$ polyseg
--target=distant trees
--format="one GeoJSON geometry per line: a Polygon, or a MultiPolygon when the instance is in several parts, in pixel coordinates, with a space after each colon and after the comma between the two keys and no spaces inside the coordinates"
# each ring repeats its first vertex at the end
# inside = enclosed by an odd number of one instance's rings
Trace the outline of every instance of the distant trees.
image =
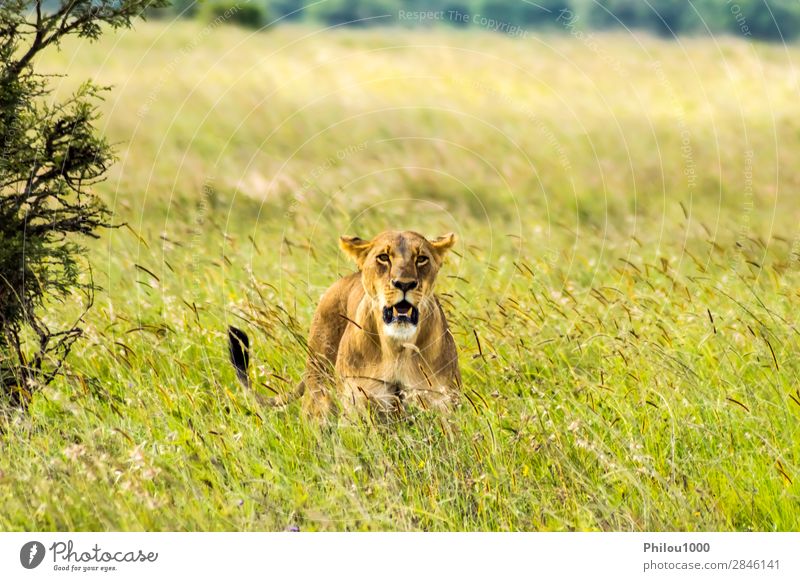
{"type": "Polygon", "coordinates": [[[518,27],[533,30],[541,28],[559,29],[567,20],[571,26],[586,29],[605,29],[622,28],[646,30],[665,37],[683,34],[728,34],[771,41],[794,40],[800,33],[800,0],[635,0],[438,0],[326,0],[322,2],[307,0],[175,0],[170,13],[190,17],[216,17],[225,12],[235,11],[236,17],[224,19],[231,23],[252,27],[261,27],[272,22],[310,21],[330,25],[361,26],[418,26],[487,27],[486,22],[501,23],[492,29],[502,32],[518,27]],[[436,18],[400,18],[400,14],[409,14],[415,11],[441,14],[436,18]]]}
{"type": "Polygon", "coordinates": [[[590,23],[597,28],[610,28],[619,27],[648,29],[662,36],[670,36],[683,32],[694,31],[696,27],[694,22],[696,18],[689,3],[685,0],[658,0],[649,4],[638,0],[594,0],[588,10],[588,18],[590,23]]]}
{"type": "Polygon", "coordinates": [[[665,36],[700,32],[723,33],[768,40],[792,40],[800,34],[800,3],[796,0],[694,0],[690,3],[686,0],[651,0],[650,4],[637,0],[593,0],[587,7],[588,19],[592,27],[602,28],[621,27],[646,29],[665,36]]]}
{"type": "Polygon", "coordinates": [[[572,3],[568,0],[540,0],[534,3],[530,3],[522,1],[492,0],[484,0],[480,2],[471,2],[472,6],[470,11],[485,17],[515,25],[530,27],[551,26],[556,26],[558,16],[562,10],[573,9],[572,3]]]}
{"type": "Polygon", "coordinates": [[[270,11],[270,16],[274,19],[283,22],[287,22],[296,21],[302,19],[304,15],[302,8],[304,3],[297,0],[272,0],[268,2],[268,8],[270,11]]]}
{"type": "Polygon", "coordinates": [[[367,26],[373,24],[379,24],[388,25],[395,21],[399,9],[406,9],[403,4],[394,0],[328,0],[324,2],[316,4],[307,10],[306,17],[330,25],[345,24],[353,26],[367,26]]]}
{"type": "Polygon", "coordinates": [[[622,28],[646,30],[665,37],[682,34],[726,33],[745,37],[775,41],[789,41],[800,35],[800,0],[657,0],[538,0],[534,3],[523,0],[329,0],[319,3],[308,0],[208,0],[201,3],[196,0],[175,0],[170,13],[188,17],[217,18],[226,12],[229,16],[225,20],[233,24],[256,28],[275,22],[311,21],[329,25],[363,26],[418,25],[437,25],[459,27],[480,27],[488,21],[503,23],[494,30],[507,31],[512,27],[557,29],[563,24],[565,11],[569,11],[571,26],[586,29],[605,29],[622,28]],[[440,12],[440,18],[398,18],[399,14],[413,11],[440,12]]]}
{"type": "Polygon", "coordinates": [[[734,34],[743,34],[757,38],[772,40],[791,40],[797,38],[800,33],[800,3],[796,0],[770,0],[766,3],[762,0],[739,0],[735,2],[726,3],[729,12],[725,19],[725,29],[734,34]]]}

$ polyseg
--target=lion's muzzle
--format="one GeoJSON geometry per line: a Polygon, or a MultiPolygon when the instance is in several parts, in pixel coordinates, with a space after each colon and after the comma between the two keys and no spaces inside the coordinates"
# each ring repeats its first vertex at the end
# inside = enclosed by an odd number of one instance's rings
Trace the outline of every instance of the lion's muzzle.
{"type": "Polygon", "coordinates": [[[416,326],[419,321],[419,309],[407,300],[404,299],[393,305],[384,307],[382,312],[383,322],[387,325],[406,323],[416,326]]]}

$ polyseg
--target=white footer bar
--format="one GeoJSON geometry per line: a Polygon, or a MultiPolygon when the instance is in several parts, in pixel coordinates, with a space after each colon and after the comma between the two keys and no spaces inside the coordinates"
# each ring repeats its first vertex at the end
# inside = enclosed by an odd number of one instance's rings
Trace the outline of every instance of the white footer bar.
{"type": "Polygon", "coordinates": [[[149,579],[278,579],[282,581],[346,578],[351,581],[510,579],[607,579],[800,580],[800,533],[0,533],[0,579],[107,579],[115,581],[149,579]]]}

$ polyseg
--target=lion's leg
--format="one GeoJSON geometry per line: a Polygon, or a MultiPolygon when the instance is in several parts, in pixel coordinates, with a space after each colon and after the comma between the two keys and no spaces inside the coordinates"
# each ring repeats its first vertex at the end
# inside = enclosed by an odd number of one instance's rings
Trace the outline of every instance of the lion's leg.
{"type": "Polygon", "coordinates": [[[306,394],[305,408],[315,413],[325,413],[332,410],[331,395],[335,386],[335,373],[334,369],[342,336],[347,325],[347,320],[344,315],[341,299],[340,281],[331,287],[323,296],[314,315],[308,339],[309,353],[303,378],[306,394]]]}
{"type": "Polygon", "coordinates": [[[342,390],[340,398],[343,409],[348,412],[363,412],[366,408],[381,414],[394,413],[403,409],[403,403],[397,385],[382,381],[366,378],[348,379],[343,380],[342,390]]]}
{"type": "Polygon", "coordinates": [[[314,415],[323,415],[333,410],[331,397],[335,387],[335,378],[334,365],[329,358],[331,352],[323,349],[315,351],[312,345],[312,340],[309,340],[309,346],[312,350],[308,358],[302,382],[305,388],[304,409],[314,415]]]}
{"type": "Polygon", "coordinates": [[[451,408],[455,401],[453,391],[445,384],[437,382],[431,385],[420,385],[415,389],[409,389],[406,393],[406,401],[411,404],[426,409],[441,410],[445,411],[451,408]]]}

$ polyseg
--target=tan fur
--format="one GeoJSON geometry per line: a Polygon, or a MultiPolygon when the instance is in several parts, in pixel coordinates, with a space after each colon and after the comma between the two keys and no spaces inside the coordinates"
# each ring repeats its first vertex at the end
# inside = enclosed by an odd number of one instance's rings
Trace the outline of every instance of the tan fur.
{"type": "Polygon", "coordinates": [[[368,241],[353,237],[341,237],[340,245],[345,253],[355,261],[360,271],[339,280],[325,292],[314,315],[308,341],[310,353],[301,387],[306,391],[306,407],[319,413],[333,409],[336,402],[345,408],[360,407],[367,403],[373,409],[386,412],[403,410],[409,404],[429,408],[445,408],[456,400],[461,383],[456,348],[443,311],[433,290],[435,280],[447,250],[456,242],[453,234],[430,241],[417,233],[388,231],[368,241]],[[397,303],[404,298],[418,308],[418,325],[392,323],[387,326],[382,317],[383,307],[397,303]],[[418,283],[416,288],[403,292],[393,282],[404,284],[418,283]]]}

